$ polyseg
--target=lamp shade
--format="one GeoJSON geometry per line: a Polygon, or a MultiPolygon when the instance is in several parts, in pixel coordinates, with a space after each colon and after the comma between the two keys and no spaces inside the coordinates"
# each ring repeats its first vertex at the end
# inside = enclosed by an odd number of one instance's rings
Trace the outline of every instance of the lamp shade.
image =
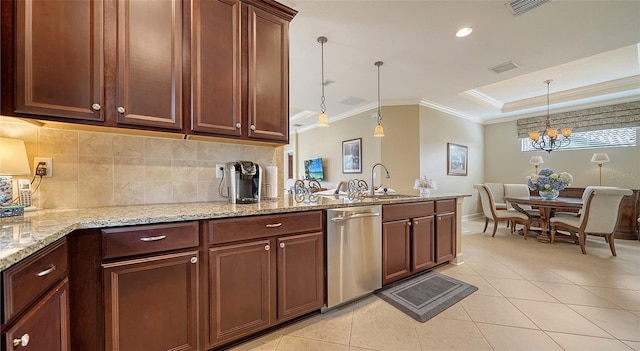
{"type": "Polygon", "coordinates": [[[530,164],[538,165],[544,163],[542,156],[532,156],[530,160],[530,164]]]}
{"type": "Polygon", "coordinates": [[[606,153],[596,153],[594,154],[593,155],[591,161],[592,162],[600,164],[605,163],[611,161],[606,153]]]}
{"type": "Polygon", "coordinates": [[[20,139],[0,138],[0,175],[29,175],[30,171],[25,144],[23,140],[20,139]]]}

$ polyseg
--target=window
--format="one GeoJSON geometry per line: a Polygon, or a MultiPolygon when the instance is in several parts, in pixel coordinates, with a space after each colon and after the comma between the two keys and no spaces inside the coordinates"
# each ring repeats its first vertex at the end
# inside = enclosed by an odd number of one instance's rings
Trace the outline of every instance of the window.
{"type": "MultiPolygon", "coordinates": [[[[630,127],[632,128],[625,128],[577,132],[572,133],[570,145],[558,150],[584,149],[591,148],[623,147],[636,146],[637,144],[637,137],[636,128],[630,127]]],[[[534,151],[538,151],[531,146],[531,142],[529,138],[521,138],[522,151],[525,152],[534,151]]]]}

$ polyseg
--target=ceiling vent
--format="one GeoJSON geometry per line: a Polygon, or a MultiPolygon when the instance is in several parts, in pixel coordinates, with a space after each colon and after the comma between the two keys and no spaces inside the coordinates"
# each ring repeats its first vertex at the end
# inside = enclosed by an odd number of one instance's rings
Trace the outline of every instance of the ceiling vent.
{"type": "Polygon", "coordinates": [[[341,103],[352,106],[354,106],[366,101],[366,100],[356,97],[352,96],[340,102],[341,103]]]}
{"type": "Polygon", "coordinates": [[[515,0],[505,4],[509,9],[514,16],[520,15],[532,9],[550,1],[551,0],[515,0]]]}
{"type": "Polygon", "coordinates": [[[507,61],[509,62],[506,62],[490,68],[488,69],[496,73],[503,73],[503,72],[518,68],[520,67],[519,65],[512,61],[507,61]]]}

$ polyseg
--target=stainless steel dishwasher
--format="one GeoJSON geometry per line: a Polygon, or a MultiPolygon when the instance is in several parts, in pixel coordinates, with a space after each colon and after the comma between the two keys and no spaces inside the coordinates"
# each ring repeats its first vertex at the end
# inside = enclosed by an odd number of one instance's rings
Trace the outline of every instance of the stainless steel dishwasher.
{"type": "Polygon", "coordinates": [[[354,207],[327,210],[327,305],[324,311],[372,292],[382,287],[382,234],[381,219],[382,209],[381,205],[354,207]]]}

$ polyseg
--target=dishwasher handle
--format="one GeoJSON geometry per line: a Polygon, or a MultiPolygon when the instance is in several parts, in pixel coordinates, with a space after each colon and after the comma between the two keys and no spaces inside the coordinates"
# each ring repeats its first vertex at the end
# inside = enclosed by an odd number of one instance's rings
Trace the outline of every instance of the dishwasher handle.
{"type": "Polygon", "coordinates": [[[332,217],[330,221],[334,222],[338,222],[353,219],[371,217],[379,217],[381,213],[375,212],[372,212],[368,213],[357,213],[346,216],[338,216],[333,218],[332,217]]]}

